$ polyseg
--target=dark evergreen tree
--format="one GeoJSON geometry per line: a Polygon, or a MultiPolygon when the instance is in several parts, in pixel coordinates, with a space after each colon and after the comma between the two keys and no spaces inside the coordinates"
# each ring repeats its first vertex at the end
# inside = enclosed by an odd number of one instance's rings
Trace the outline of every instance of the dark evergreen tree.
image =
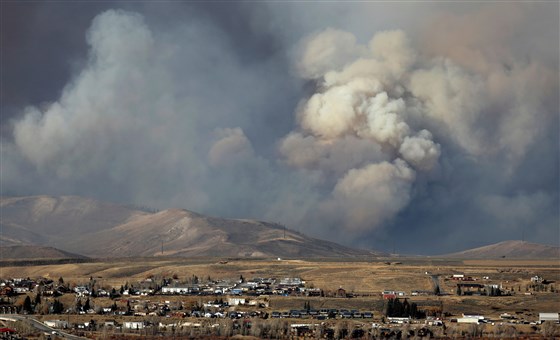
{"type": "Polygon", "coordinates": [[[56,298],[53,304],[52,311],[53,309],[53,314],[59,314],[63,312],[64,311],[64,307],[62,303],[57,299],[56,298]]]}
{"type": "Polygon", "coordinates": [[[410,305],[407,299],[405,297],[404,303],[403,301],[402,313],[398,316],[403,317],[407,317],[411,316],[411,314],[410,305]]]}
{"type": "Polygon", "coordinates": [[[394,300],[392,299],[388,299],[390,300],[387,300],[386,310],[385,315],[389,317],[392,317],[394,312],[394,300]]]}
{"type": "Polygon", "coordinates": [[[90,299],[88,297],[83,307],[83,310],[87,312],[90,308],[91,309],[90,303],[90,299]]]}
{"type": "Polygon", "coordinates": [[[399,299],[398,298],[394,300],[394,311],[392,316],[396,317],[400,317],[403,313],[403,305],[399,299]]]}
{"type": "Polygon", "coordinates": [[[416,303],[412,303],[410,307],[410,316],[414,318],[418,318],[419,317],[418,308],[417,310],[417,305],[416,303]]]}
{"type": "Polygon", "coordinates": [[[31,304],[31,300],[29,296],[26,296],[22,307],[22,311],[26,314],[31,314],[33,313],[33,309],[31,304]]]}

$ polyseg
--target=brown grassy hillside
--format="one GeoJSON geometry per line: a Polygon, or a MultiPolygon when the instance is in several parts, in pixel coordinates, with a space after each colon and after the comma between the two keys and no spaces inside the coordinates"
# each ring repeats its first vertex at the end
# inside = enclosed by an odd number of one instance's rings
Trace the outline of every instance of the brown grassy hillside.
{"type": "Polygon", "coordinates": [[[0,246],[0,260],[44,259],[56,259],[79,258],[83,258],[83,256],[71,253],[58,249],[51,247],[47,247],[31,245],[18,245],[14,246],[0,246]]]}
{"type": "Polygon", "coordinates": [[[67,251],[94,257],[175,256],[279,257],[325,257],[370,255],[372,252],[345,247],[334,243],[312,238],[278,224],[250,220],[228,219],[205,216],[181,209],[171,209],[153,213],[138,210],[125,206],[72,196],[54,197],[44,196],[5,198],[1,199],[3,233],[0,237],[4,245],[34,244],[57,247],[67,251]]]}
{"type": "Polygon", "coordinates": [[[522,241],[511,240],[463,251],[451,254],[445,255],[445,257],[481,259],[494,258],[546,258],[555,258],[560,260],[560,248],[558,247],[533,243],[522,241]]]}

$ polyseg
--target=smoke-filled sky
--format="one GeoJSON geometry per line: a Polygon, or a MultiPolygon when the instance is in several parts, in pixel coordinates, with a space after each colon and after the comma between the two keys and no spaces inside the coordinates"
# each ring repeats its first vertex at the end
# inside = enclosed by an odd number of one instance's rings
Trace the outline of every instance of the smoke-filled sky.
{"type": "Polygon", "coordinates": [[[524,3],[322,2],[125,2],[2,2],[1,53],[1,175],[2,195],[69,194],[158,208],[178,207],[216,216],[261,219],[281,223],[309,235],[357,247],[406,253],[439,254],[521,237],[529,241],[558,245],[560,241],[559,212],[559,2],[524,3]]]}

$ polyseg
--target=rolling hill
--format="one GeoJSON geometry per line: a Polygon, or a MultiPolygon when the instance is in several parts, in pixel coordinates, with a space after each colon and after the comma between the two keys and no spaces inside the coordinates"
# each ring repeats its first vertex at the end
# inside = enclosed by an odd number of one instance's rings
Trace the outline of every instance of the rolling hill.
{"type": "Polygon", "coordinates": [[[331,242],[312,238],[278,224],[252,220],[228,219],[206,216],[180,209],[171,209],[158,212],[148,212],[126,206],[73,196],[54,197],[50,196],[32,196],[28,197],[2,198],[0,204],[2,215],[0,245],[36,245],[56,247],[68,252],[94,257],[171,256],[262,257],[320,257],[382,255],[374,252],[350,248],[331,242]]]}
{"type": "Polygon", "coordinates": [[[536,259],[543,258],[555,258],[560,260],[560,247],[539,244],[516,240],[509,240],[477,248],[465,250],[460,252],[444,255],[441,257],[466,258],[478,259],[485,258],[532,258],[536,259]]]}

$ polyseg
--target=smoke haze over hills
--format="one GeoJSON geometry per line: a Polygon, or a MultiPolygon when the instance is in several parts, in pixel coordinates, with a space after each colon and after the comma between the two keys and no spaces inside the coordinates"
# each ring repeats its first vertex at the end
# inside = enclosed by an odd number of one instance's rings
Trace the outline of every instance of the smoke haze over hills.
{"type": "Polygon", "coordinates": [[[176,207],[224,217],[261,219],[285,224],[309,235],[364,248],[388,250],[396,243],[397,252],[433,254],[443,253],[529,235],[529,241],[559,245],[559,120],[558,99],[559,3],[440,4],[436,3],[265,3],[85,3],[76,5],[69,3],[2,3],[2,195],[78,195],[116,202],[162,208],[176,207]]]}

